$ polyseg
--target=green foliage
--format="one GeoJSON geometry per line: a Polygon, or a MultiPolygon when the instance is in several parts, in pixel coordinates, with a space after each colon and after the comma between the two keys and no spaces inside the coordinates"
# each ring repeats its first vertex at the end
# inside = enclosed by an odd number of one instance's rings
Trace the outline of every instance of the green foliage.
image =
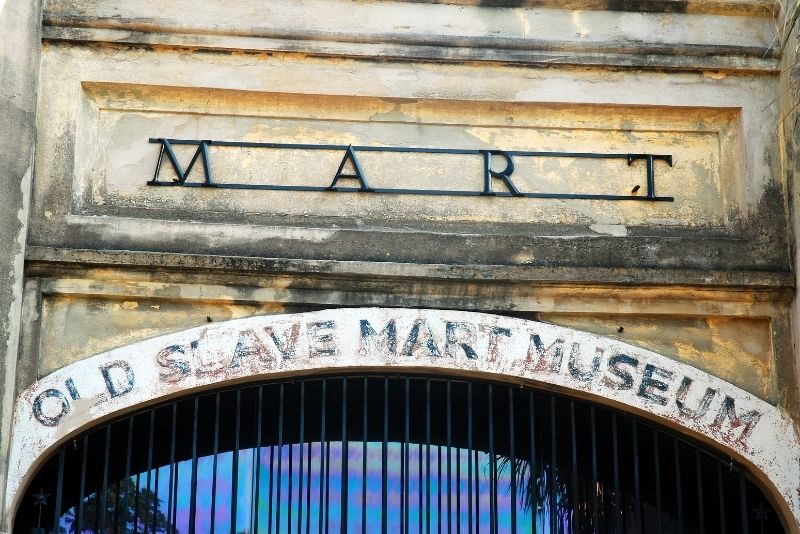
{"type": "MultiPolygon", "coordinates": [[[[598,481],[596,487],[583,487],[578,493],[579,501],[575,503],[568,476],[556,469],[554,473],[550,472],[549,466],[538,465],[536,471],[532,473],[530,463],[526,460],[516,459],[513,465],[508,457],[497,456],[499,474],[513,468],[516,485],[517,498],[521,500],[522,508],[540,515],[554,503],[554,512],[560,524],[572,524],[573,520],[583,524],[594,524],[593,492],[599,504],[597,519],[603,524],[611,519],[606,516],[605,500],[614,498],[613,494],[598,481]]],[[[618,495],[616,505],[621,509],[632,510],[634,505],[630,496],[618,495]]],[[[506,491],[511,492],[510,483],[506,491]]],[[[582,481],[585,485],[588,481],[582,481]]]]}
{"type": "MultiPolygon", "coordinates": [[[[141,532],[145,531],[145,524],[149,533],[155,524],[155,532],[166,534],[178,534],[178,530],[171,524],[162,510],[163,504],[162,499],[157,499],[153,492],[146,488],[136,488],[135,479],[123,479],[119,483],[109,487],[106,493],[104,527],[100,530],[102,498],[98,493],[94,493],[83,501],[83,531],[100,532],[109,534],[122,532],[126,533],[141,532]]],[[[61,527],[60,531],[65,533],[73,531],[77,520],[74,507],[64,517],[68,528],[61,527]]]]}

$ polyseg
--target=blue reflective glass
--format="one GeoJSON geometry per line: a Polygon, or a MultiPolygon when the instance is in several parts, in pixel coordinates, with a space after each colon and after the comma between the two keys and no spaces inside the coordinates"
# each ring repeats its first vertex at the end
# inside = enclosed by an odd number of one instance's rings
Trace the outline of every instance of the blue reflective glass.
{"type": "Polygon", "coordinates": [[[76,438],[45,463],[28,488],[30,495],[40,489],[55,498],[39,509],[23,505],[16,516],[15,532],[28,534],[39,525],[52,532],[153,533],[366,533],[546,533],[723,532],[737,534],[784,531],[770,502],[737,463],[667,430],[620,412],[543,391],[485,382],[419,377],[358,376],[273,382],[198,395],[131,415],[76,438]]]}

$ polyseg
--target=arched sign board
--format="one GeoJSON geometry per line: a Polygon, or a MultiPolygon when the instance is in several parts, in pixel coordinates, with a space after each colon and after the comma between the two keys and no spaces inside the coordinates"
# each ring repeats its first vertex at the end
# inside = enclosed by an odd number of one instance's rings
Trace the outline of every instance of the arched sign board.
{"type": "Polygon", "coordinates": [[[207,325],[126,346],[76,362],[49,375],[28,388],[16,402],[6,497],[7,512],[13,512],[20,498],[19,491],[33,474],[38,459],[64,439],[102,419],[155,400],[229,382],[296,372],[374,368],[413,368],[488,375],[533,381],[573,391],[601,402],[611,402],[707,439],[751,466],[770,488],[794,530],[800,530],[800,446],[792,423],[777,408],[728,383],[692,367],[621,342],[549,324],[477,313],[431,310],[365,308],[255,317],[207,325]]]}

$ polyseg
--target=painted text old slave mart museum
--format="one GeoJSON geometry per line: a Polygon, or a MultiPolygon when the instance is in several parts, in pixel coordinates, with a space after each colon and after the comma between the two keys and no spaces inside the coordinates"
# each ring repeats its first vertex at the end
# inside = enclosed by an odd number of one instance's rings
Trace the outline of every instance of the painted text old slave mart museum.
{"type": "Polygon", "coordinates": [[[796,287],[798,78],[794,29],[798,6],[784,0],[494,0],[288,0],[281,2],[0,0],[0,175],[5,193],[0,208],[0,381],[0,532],[15,533],[688,533],[800,533],[800,400],[796,287]]]}

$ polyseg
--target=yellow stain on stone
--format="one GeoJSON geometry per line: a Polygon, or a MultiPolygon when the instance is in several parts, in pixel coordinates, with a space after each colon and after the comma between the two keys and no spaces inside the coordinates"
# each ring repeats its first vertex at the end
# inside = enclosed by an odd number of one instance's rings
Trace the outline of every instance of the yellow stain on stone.
{"type": "Polygon", "coordinates": [[[74,361],[135,342],[205,324],[211,319],[216,322],[256,315],[276,314],[286,311],[284,307],[278,304],[223,303],[192,300],[173,300],[153,298],[143,298],[136,302],[100,297],[82,297],[59,295],[45,298],[42,305],[41,343],[39,373],[43,376],[74,361]]]}
{"type": "Polygon", "coordinates": [[[715,71],[703,71],[703,77],[712,79],[716,80],[720,80],[724,79],[728,76],[725,72],[715,71]]]}
{"type": "Polygon", "coordinates": [[[617,339],[655,352],[693,366],[732,383],[764,399],[772,401],[776,396],[773,378],[773,356],[770,321],[766,318],[722,317],[718,316],[699,317],[605,314],[594,315],[551,313],[542,313],[538,317],[544,321],[617,339]]]}

